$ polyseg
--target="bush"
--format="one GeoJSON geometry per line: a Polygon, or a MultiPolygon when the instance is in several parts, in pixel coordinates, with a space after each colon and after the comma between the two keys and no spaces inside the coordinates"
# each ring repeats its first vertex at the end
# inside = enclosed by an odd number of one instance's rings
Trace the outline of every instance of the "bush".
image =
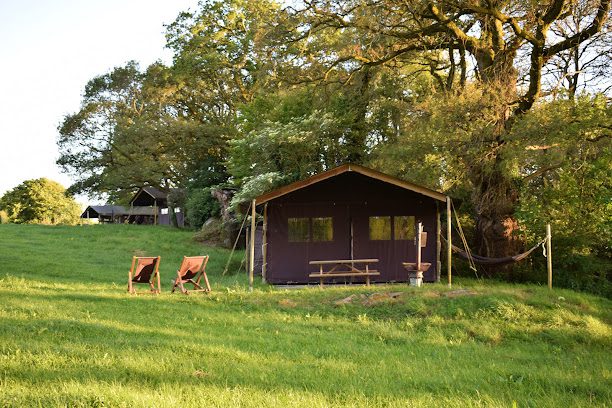
{"type": "Polygon", "coordinates": [[[553,286],[568,288],[575,290],[588,292],[603,296],[612,299],[612,277],[611,264],[609,259],[605,259],[592,255],[585,255],[575,254],[572,256],[556,256],[553,251],[553,286]]]}
{"type": "MultiPolygon", "coordinates": [[[[578,291],[586,292],[612,299],[612,271],[610,259],[590,254],[573,253],[568,247],[561,242],[556,242],[553,236],[553,288],[566,288],[578,291]]],[[[541,250],[537,249],[531,256],[519,263],[514,264],[511,273],[510,281],[517,283],[532,283],[542,285],[547,285],[547,268],[546,259],[542,254],[541,250]]],[[[454,255],[453,260],[453,277],[464,277],[473,278],[478,276],[483,278],[482,267],[477,264],[478,272],[470,270],[468,262],[454,255]]],[[[446,260],[444,257],[442,275],[444,280],[446,272],[446,260]]]]}
{"type": "Polygon", "coordinates": [[[0,210],[0,224],[6,224],[10,222],[9,217],[6,211],[0,210]]]}
{"type": "Polygon", "coordinates": [[[220,212],[220,205],[216,198],[211,195],[211,188],[203,188],[201,189],[194,189],[190,191],[186,202],[187,218],[188,223],[193,227],[199,229],[202,227],[207,220],[213,217],[218,217],[220,212]]]}
{"type": "Polygon", "coordinates": [[[220,219],[216,218],[210,218],[205,222],[200,231],[196,232],[194,236],[194,240],[208,245],[215,246],[223,246],[227,247],[227,237],[226,228],[224,224],[220,219]]]}

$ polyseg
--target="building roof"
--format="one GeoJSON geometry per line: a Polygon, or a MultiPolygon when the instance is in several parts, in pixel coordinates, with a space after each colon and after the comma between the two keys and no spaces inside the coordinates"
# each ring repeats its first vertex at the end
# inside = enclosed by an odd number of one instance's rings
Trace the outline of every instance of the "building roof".
{"type": "MultiPolygon", "coordinates": [[[[152,201],[151,205],[153,205],[153,201],[156,201],[164,203],[167,199],[167,193],[164,192],[154,187],[146,186],[139,189],[134,195],[130,201],[130,204],[133,205],[141,195],[145,194],[151,198],[149,199],[145,198],[145,202],[149,200],[153,200],[152,201]]],[[[141,202],[142,205],[142,199],[141,202]]]]}
{"type": "Polygon", "coordinates": [[[147,187],[142,187],[142,189],[140,189],[153,197],[153,198],[162,199],[166,199],[168,194],[154,187],[146,186],[147,187]]]}
{"type": "Polygon", "coordinates": [[[91,215],[94,214],[87,214],[88,210],[92,210],[100,216],[105,216],[109,217],[114,216],[139,215],[151,215],[151,216],[155,214],[155,209],[151,207],[135,206],[127,208],[122,206],[116,205],[93,205],[87,207],[83,213],[81,214],[81,218],[98,218],[91,215]]]}
{"type": "Polygon", "coordinates": [[[126,210],[123,206],[113,205],[93,205],[87,207],[83,213],[82,212],[81,218],[87,218],[87,214],[88,210],[92,210],[99,215],[107,216],[120,215],[126,214],[126,210]]]}
{"type": "Polygon", "coordinates": [[[132,198],[129,203],[132,206],[153,206],[155,205],[165,207],[167,200],[167,194],[159,189],[152,187],[147,186],[141,188],[136,192],[132,198]]]}
{"type": "Polygon", "coordinates": [[[295,182],[259,196],[255,200],[257,205],[262,204],[287,194],[344,173],[353,172],[408,190],[412,191],[443,202],[447,201],[447,195],[438,191],[403,180],[359,165],[351,164],[345,164],[333,169],[315,175],[307,179],[295,182]]]}
{"type": "MultiPolygon", "coordinates": [[[[158,202],[158,204],[165,206],[167,202],[168,193],[151,186],[146,186],[139,189],[134,195],[130,201],[130,205],[136,202],[137,198],[144,194],[148,195],[152,199],[158,202]]],[[[182,191],[182,189],[176,188],[170,188],[169,191],[172,192],[182,191]]]]}

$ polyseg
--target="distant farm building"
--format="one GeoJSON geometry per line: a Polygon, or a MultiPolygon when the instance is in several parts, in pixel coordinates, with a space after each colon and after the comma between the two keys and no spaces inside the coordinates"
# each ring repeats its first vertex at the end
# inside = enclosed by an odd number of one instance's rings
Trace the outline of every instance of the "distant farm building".
{"type": "MultiPolygon", "coordinates": [[[[130,202],[130,207],[128,211],[132,210],[133,212],[130,216],[129,223],[146,224],[171,225],[168,203],[168,195],[167,193],[153,187],[142,187],[133,197],[130,202]],[[150,211],[147,213],[142,212],[138,213],[133,209],[142,209],[147,207],[150,211]]],[[[174,209],[179,227],[184,225],[184,215],[181,208],[174,209]]],[[[171,189],[174,193],[178,189],[171,189]]]]}
{"type": "MultiPolygon", "coordinates": [[[[121,223],[155,225],[171,225],[170,215],[168,206],[167,193],[152,187],[143,187],[136,193],[130,201],[129,207],[114,205],[88,206],[80,217],[84,219],[96,219],[101,223],[121,223]]],[[[177,219],[178,226],[184,226],[184,214],[180,208],[174,208],[177,219]]]]}
{"type": "Polygon", "coordinates": [[[89,205],[80,216],[84,219],[96,220],[100,223],[124,223],[126,219],[126,215],[127,213],[125,207],[116,205],[89,205]]]}

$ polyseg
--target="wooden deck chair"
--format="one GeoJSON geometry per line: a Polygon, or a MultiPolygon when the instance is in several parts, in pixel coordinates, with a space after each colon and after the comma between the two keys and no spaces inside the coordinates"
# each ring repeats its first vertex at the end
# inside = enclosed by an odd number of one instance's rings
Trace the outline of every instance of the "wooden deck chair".
{"type": "Polygon", "coordinates": [[[184,286],[185,283],[189,283],[193,284],[194,288],[192,291],[197,291],[210,292],[211,290],[205,269],[209,258],[209,256],[196,256],[190,257],[184,256],[180,267],[177,271],[177,277],[174,282],[172,291],[173,293],[178,285],[182,293],[188,294],[188,292],[184,286]],[[200,285],[201,278],[204,277],[205,288],[200,285]]]}
{"type": "Polygon", "coordinates": [[[131,294],[137,294],[133,284],[148,284],[150,287],[151,294],[159,294],[161,290],[159,267],[161,257],[138,257],[134,256],[132,262],[131,268],[129,272],[128,285],[128,292],[131,294]]]}

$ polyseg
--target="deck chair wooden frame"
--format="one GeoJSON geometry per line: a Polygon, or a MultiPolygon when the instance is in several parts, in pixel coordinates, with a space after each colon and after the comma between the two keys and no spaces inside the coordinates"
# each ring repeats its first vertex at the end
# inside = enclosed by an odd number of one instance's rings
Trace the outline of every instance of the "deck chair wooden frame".
{"type": "Polygon", "coordinates": [[[177,271],[177,277],[174,282],[172,292],[173,294],[178,286],[182,293],[187,295],[190,292],[185,288],[184,283],[190,283],[195,287],[190,291],[197,292],[210,292],[211,288],[205,271],[209,256],[194,256],[190,257],[184,256],[181,265],[177,271]],[[205,287],[200,286],[200,282],[203,277],[204,279],[205,287]]]}
{"type": "Polygon", "coordinates": [[[150,287],[150,294],[159,294],[161,291],[161,281],[159,271],[159,265],[161,260],[161,256],[155,257],[140,257],[134,256],[132,260],[132,264],[128,274],[128,292],[131,294],[142,294],[136,291],[134,284],[148,284],[150,287]],[[146,267],[150,265],[154,267],[151,269],[146,267]]]}

